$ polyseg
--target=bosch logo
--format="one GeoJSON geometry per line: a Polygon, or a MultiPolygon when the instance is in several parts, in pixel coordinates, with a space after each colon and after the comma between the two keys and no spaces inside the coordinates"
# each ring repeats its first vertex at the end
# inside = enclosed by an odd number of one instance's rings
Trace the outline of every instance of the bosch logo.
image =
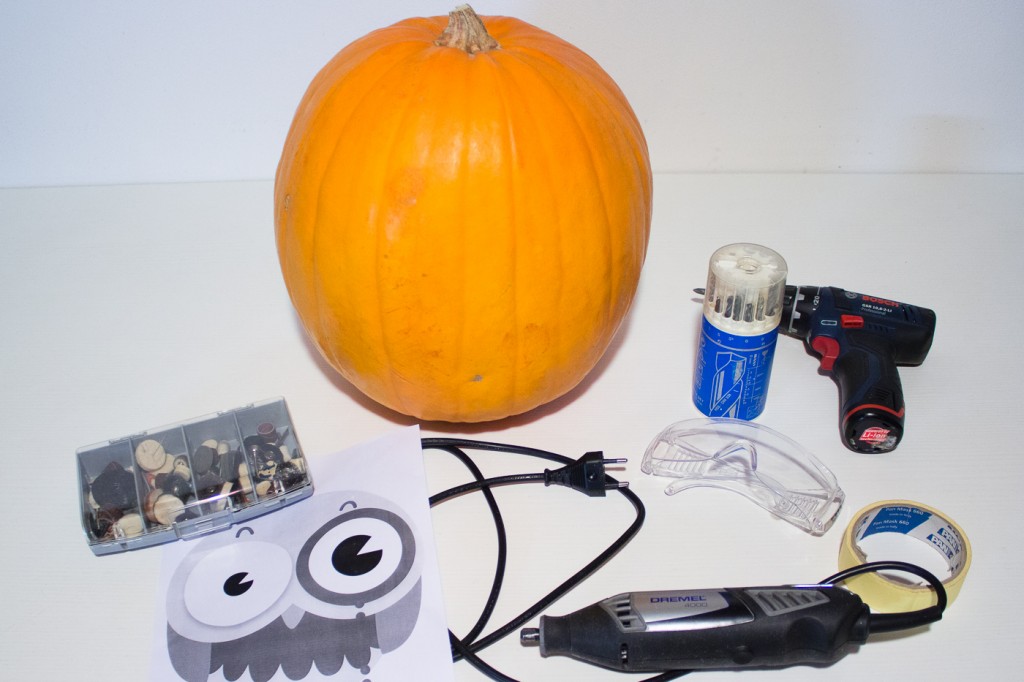
{"type": "Polygon", "coordinates": [[[874,303],[884,305],[891,307],[897,307],[900,305],[896,302],[876,297],[867,295],[863,295],[862,298],[865,302],[874,303]]]}

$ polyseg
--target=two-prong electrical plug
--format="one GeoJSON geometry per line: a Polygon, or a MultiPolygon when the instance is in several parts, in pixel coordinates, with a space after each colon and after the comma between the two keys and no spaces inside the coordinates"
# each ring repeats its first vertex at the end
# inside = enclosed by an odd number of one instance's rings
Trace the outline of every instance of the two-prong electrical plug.
{"type": "Polygon", "coordinates": [[[626,463],[627,459],[605,459],[601,451],[596,451],[587,453],[572,463],[555,470],[544,470],[544,481],[546,486],[554,484],[573,488],[590,496],[605,496],[608,490],[628,487],[628,482],[620,482],[607,476],[605,472],[606,465],[626,463]]]}

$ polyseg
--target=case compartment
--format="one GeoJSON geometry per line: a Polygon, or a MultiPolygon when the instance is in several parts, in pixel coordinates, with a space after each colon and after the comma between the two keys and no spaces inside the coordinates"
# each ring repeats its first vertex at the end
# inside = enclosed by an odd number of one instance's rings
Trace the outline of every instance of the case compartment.
{"type": "Polygon", "coordinates": [[[312,482],[284,399],[276,398],[77,449],[80,484],[82,517],[87,542],[96,555],[121,552],[212,532],[290,504],[312,494],[312,482]]]}

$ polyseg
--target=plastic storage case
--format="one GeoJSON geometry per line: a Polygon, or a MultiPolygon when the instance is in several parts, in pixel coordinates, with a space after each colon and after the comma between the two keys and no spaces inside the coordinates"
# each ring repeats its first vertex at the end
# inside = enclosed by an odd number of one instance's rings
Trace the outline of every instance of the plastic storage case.
{"type": "Polygon", "coordinates": [[[83,525],[89,546],[96,555],[115,553],[209,533],[282,507],[311,495],[314,488],[284,399],[276,398],[77,449],[83,525]]]}

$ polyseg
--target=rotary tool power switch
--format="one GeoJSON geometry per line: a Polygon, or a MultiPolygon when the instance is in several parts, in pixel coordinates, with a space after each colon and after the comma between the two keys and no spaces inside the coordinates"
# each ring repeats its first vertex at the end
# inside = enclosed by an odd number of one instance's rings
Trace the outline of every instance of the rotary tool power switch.
{"type": "Polygon", "coordinates": [[[866,643],[870,627],[870,610],[857,595],[839,586],[813,585],[629,593],[615,596],[565,616],[558,617],[542,616],[539,627],[521,630],[523,644],[539,644],[541,656],[564,655],[599,666],[625,672],[640,672],[780,666],[830,663],[842,657],[850,644],[866,643]]]}
{"type": "Polygon", "coordinates": [[[888,452],[896,447],[903,435],[905,405],[897,367],[918,365],[923,362],[932,344],[936,321],[936,314],[929,309],[832,287],[786,286],[780,332],[803,340],[808,348],[820,357],[820,369],[833,377],[840,391],[840,429],[844,444],[851,450],[868,453],[888,452]]]}

